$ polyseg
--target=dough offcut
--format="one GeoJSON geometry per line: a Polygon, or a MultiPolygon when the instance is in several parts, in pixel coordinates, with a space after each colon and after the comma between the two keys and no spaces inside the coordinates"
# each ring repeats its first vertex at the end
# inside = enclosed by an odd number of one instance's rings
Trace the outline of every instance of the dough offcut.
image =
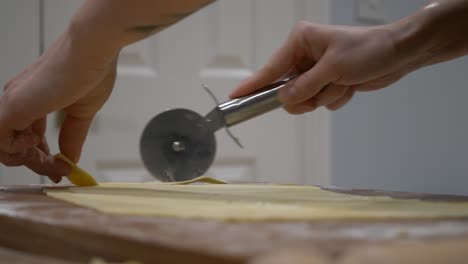
{"type": "Polygon", "coordinates": [[[395,199],[383,196],[377,197],[371,197],[343,194],[324,190],[311,186],[256,184],[203,184],[181,185],[150,182],[148,183],[101,183],[97,186],[87,187],[48,188],[44,190],[49,196],[82,206],[93,208],[102,212],[118,214],[184,218],[197,219],[211,219],[233,221],[303,220],[307,221],[324,220],[378,220],[401,219],[428,219],[468,217],[468,202],[433,202],[405,199],[395,199]]]}
{"type": "Polygon", "coordinates": [[[98,184],[92,176],[88,173],[79,167],[63,154],[59,153],[60,154],[55,155],[55,157],[65,162],[69,165],[71,169],[70,174],[66,177],[70,180],[69,181],[78,186],[94,186],[98,184]]]}

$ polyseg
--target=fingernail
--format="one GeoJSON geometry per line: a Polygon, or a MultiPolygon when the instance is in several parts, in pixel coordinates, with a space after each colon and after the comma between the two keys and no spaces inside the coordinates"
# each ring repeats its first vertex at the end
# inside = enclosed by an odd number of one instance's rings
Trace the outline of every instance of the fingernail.
{"type": "Polygon", "coordinates": [[[54,177],[52,181],[56,184],[60,183],[62,179],[62,177],[60,176],[56,176],[58,177],[54,177]]]}
{"type": "Polygon", "coordinates": [[[48,177],[50,181],[54,182],[52,183],[57,183],[58,180],[60,180],[56,177],[58,176],[54,176],[50,175],[48,177]]]}
{"type": "Polygon", "coordinates": [[[73,161],[73,163],[77,164],[79,162],[80,156],[80,155],[72,157],[71,156],[71,160],[73,161]]]}
{"type": "Polygon", "coordinates": [[[308,112],[316,110],[318,107],[318,103],[317,105],[316,100],[312,99],[309,99],[309,100],[308,104],[304,107],[306,108],[308,112]]]}
{"type": "Polygon", "coordinates": [[[299,110],[300,114],[303,114],[311,111],[312,110],[308,107],[304,106],[305,107],[301,107],[299,110]]]}
{"type": "Polygon", "coordinates": [[[315,111],[317,107],[312,105],[303,105],[305,106],[301,106],[299,109],[300,112],[303,112],[300,114],[302,114],[314,111],[314,109],[315,111]]]}

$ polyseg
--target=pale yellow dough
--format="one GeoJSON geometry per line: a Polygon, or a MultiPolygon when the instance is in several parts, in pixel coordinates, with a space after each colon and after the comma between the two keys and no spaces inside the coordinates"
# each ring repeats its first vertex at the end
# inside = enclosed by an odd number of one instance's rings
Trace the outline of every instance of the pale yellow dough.
{"type": "Polygon", "coordinates": [[[260,184],[197,184],[183,185],[152,182],[147,183],[101,183],[97,186],[91,187],[81,187],[49,188],[45,190],[49,196],[79,205],[96,209],[103,212],[130,215],[154,216],[199,219],[213,219],[231,221],[305,220],[311,221],[318,220],[377,220],[400,219],[432,219],[439,218],[468,217],[468,202],[428,202],[417,200],[395,199],[387,197],[370,197],[342,194],[323,190],[317,187],[307,186],[260,184]]]}
{"type": "Polygon", "coordinates": [[[71,169],[70,174],[66,177],[70,180],[69,181],[78,186],[93,186],[98,185],[98,184],[92,176],[84,170],[77,166],[76,164],[63,154],[59,153],[59,154],[55,155],[55,157],[65,162],[69,165],[71,169]]]}

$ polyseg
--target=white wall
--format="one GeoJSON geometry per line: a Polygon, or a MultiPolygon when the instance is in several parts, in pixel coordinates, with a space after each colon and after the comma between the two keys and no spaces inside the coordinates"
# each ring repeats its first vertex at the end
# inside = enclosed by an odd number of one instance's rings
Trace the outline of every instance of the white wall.
{"type": "MultiPolygon", "coordinates": [[[[3,92],[3,84],[20,71],[31,62],[39,55],[40,45],[40,40],[39,19],[40,15],[39,8],[40,1],[20,0],[2,0],[0,3],[0,83],[2,87],[0,94],[3,92]]],[[[9,184],[38,183],[40,178],[31,172],[23,168],[7,168],[0,163],[0,184],[9,184]]]]}
{"type": "MultiPolygon", "coordinates": [[[[331,115],[331,140],[332,144],[331,159],[332,184],[343,187],[372,188],[424,192],[468,194],[468,105],[465,100],[468,96],[468,87],[466,79],[468,68],[468,57],[459,60],[419,70],[390,87],[374,93],[358,94],[349,105],[331,115]]],[[[334,24],[367,25],[355,18],[354,1],[332,0],[331,19],[334,24]]],[[[387,21],[391,21],[408,14],[427,1],[423,0],[385,0],[387,21]]]]}

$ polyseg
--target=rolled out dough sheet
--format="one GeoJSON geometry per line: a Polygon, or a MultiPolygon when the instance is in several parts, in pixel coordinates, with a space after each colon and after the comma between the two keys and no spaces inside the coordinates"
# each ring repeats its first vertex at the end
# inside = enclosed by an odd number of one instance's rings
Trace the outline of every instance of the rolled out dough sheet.
{"type": "Polygon", "coordinates": [[[151,183],[101,183],[97,186],[85,187],[48,188],[44,190],[49,196],[78,205],[95,209],[102,212],[117,214],[184,218],[197,219],[212,219],[230,221],[287,221],[296,220],[300,221],[337,220],[341,221],[350,220],[428,219],[445,218],[468,218],[468,202],[432,202],[408,199],[395,199],[388,197],[370,197],[344,194],[323,190],[317,187],[309,186],[258,184],[198,184],[180,185],[150,182],[151,183]]]}

